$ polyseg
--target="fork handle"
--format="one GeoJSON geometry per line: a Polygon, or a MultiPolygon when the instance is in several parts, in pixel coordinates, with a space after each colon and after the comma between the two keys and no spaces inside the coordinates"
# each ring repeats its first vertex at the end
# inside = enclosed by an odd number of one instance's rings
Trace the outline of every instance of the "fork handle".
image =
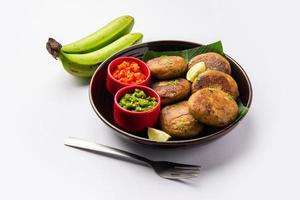
{"type": "Polygon", "coordinates": [[[134,159],[135,160],[144,162],[151,165],[152,161],[144,157],[122,150],[104,145],[91,142],[81,139],[73,137],[68,137],[64,144],[67,146],[74,147],[83,150],[94,152],[110,156],[123,159],[130,160],[134,159]]]}

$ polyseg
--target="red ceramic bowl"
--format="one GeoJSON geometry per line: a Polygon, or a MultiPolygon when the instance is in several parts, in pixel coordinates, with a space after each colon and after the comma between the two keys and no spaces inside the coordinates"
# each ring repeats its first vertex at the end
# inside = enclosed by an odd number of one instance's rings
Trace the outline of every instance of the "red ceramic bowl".
{"type": "Polygon", "coordinates": [[[144,131],[147,127],[153,127],[156,123],[158,119],[160,114],[161,100],[159,96],[155,91],[148,87],[140,85],[133,85],[131,86],[127,86],[119,90],[114,97],[114,102],[113,115],[116,125],[125,130],[128,131],[136,133],[144,131]],[[158,103],[154,108],[148,111],[141,112],[131,111],[125,109],[120,106],[118,102],[126,93],[130,93],[134,92],[134,89],[140,89],[144,91],[148,96],[155,97],[158,103]]]}
{"type": "Polygon", "coordinates": [[[108,91],[113,95],[120,89],[126,86],[135,85],[142,85],[147,86],[150,84],[150,80],[151,72],[150,70],[144,62],[136,58],[132,57],[119,57],[115,59],[108,65],[108,67],[106,81],[106,86],[108,91]],[[146,78],[143,82],[136,84],[129,84],[123,83],[118,80],[117,80],[112,76],[112,72],[116,69],[118,65],[122,63],[124,61],[129,61],[137,63],[140,67],[143,73],[144,75],[145,73],[146,78]]]}

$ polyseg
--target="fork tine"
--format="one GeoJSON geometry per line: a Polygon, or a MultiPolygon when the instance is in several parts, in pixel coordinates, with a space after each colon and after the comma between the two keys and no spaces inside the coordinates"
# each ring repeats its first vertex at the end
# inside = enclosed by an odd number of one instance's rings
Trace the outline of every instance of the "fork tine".
{"type": "Polygon", "coordinates": [[[180,168],[174,167],[169,170],[174,171],[179,171],[177,172],[181,171],[185,172],[183,171],[190,172],[198,172],[196,173],[200,172],[200,168],[180,168]]]}
{"type": "Polygon", "coordinates": [[[201,166],[196,166],[198,167],[194,166],[196,167],[181,166],[174,166],[173,169],[176,169],[181,170],[179,169],[184,170],[192,170],[199,171],[201,168],[201,166]]]}
{"type": "Polygon", "coordinates": [[[191,178],[196,177],[198,176],[200,171],[198,170],[194,171],[196,170],[179,170],[175,169],[177,170],[173,170],[169,173],[171,173],[171,175],[175,176],[179,176],[181,178],[191,178]]]}
{"type": "Polygon", "coordinates": [[[165,176],[161,176],[161,177],[172,180],[176,180],[189,179],[197,177],[195,176],[169,176],[163,175],[165,176]]]}
{"type": "Polygon", "coordinates": [[[193,170],[198,171],[202,168],[200,167],[182,167],[174,166],[173,169],[182,170],[193,170]]]}
{"type": "Polygon", "coordinates": [[[173,179],[188,179],[197,177],[197,175],[191,174],[176,173],[170,173],[170,176],[167,177],[171,177],[173,179]]]}
{"type": "Polygon", "coordinates": [[[187,167],[196,168],[194,167],[198,168],[202,168],[201,167],[200,165],[192,165],[188,164],[174,163],[174,166],[179,167],[184,167],[189,168],[187,167]]]}
{"type": "Polygon", "coordinates": [[[172,173],[176,173],[187,174],[193,174],[198,175],[200,171],[196,171],[186,170],[172,170],[172,173]]]}
{"type": "Polygon", "coordinates": [[[197,175],[200,173],[193,171],[185,171],[187,170],[183,171],[173,170],[169,170],[167,173],[173,176],[186,176],[197,175]]]}
{"type": "Polygon", "coordinates": [[[178,163],[174,163],[174,166],[183,167],[202,167],[200,165],[196,165],[184,164],[178,163]]]}

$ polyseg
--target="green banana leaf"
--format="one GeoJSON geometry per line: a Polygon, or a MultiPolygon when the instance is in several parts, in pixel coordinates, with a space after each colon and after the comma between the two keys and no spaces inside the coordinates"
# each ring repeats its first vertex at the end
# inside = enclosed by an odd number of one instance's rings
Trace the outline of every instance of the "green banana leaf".
{"type": "MultiPolygon", "coordinates": [[[[146,62],[151,59],[162,56],[180,56],[189,61],[194,57],[197,55],[204,53],[211,52],[215,52],[220,54],[224,56],[223,48],[221,40],[207,45],[205,45],[194,48],[178,51],[165,51],[161,52],[153,51],[150,50],[146,51],[142,59],[146,62]]],[[[235,121],[235,122],[241,119],[248,111],[248,107],[244,106],[240,98],[237,98],[237,102],[239,107],[239,114],[235,121]]]]}
{"type": "Polygon", "coordinates": [[[178,51],[165,51],[161,52],[153,51],[150,50],[146,51],[143,57],[143,60],[146,62],[151,59],[157,57],[164,56],[162,55],[175,56],[180,56],[184,58],[188,61],[192,60],[190,59],[192,58],[199,54],[210,52],[214,52],[224,55],[222,43],[221,41],[218,41],[211,44],[201,46],[194,48],[178,51]]]}
{"type": "Polygon", "coordinates": [[[235,120],[235,122],[240,120],[242,117],[246,115],[249,109],[248,107],[244,106],[240,98],[237,98],[237,103],[239,108],[239,112],[238,116],[235,120]]]}

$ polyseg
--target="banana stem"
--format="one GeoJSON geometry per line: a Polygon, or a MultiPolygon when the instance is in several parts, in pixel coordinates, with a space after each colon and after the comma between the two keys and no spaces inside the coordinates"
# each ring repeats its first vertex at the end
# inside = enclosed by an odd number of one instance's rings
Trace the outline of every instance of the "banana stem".
{"type": "Polygon", "coordinates": [[[56,59],[59,57],[61,46],[62,48],[62,45],[54,39],[53,38],[49,38],[47,44],[46,42],[46,47],[49,53],[56,59]]]}

